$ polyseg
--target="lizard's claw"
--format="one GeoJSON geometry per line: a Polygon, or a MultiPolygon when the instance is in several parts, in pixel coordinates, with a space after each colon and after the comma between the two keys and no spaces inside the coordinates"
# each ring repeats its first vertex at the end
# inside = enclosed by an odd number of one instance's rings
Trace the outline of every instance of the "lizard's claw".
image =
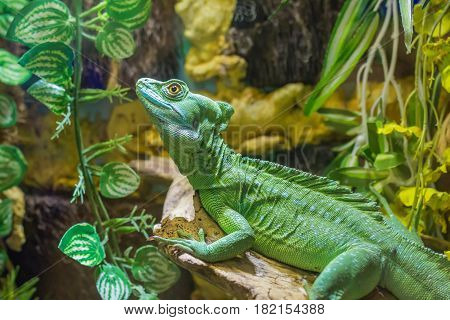
{"type": "Polygon", "coordinates": [[[172,246],[178,249],[180,249],[193,255],[201,259],[206,258],[208,253],[207,243],[203,241],[192,240],[194,239],[171,238],[163,238],[158,236],[154,236],[153,239],[158,241],[162,244],[172,246]]]}
{"type": "Polygon", "coordinates": [[[194,254],[194,251],[190,248],[184,245],[180,244],[175,244],[173,247],[177,249],[179,249],[188,253],[193,254],[194,254]]]}
{"type": "Polygon", "coordinates": [[[183,230],[179,229],[178,231],[177,229],[177,233],[180,238],[184,238],[187,239],[192,240],[194,239],[192,235],[187,232],[183,230]]]}
{"type": "Polygon", "coordinates": [[[203,229],[204,228],[200,228],[198,232],[199,241],[203,242],[207,242],[205,240],[205,233],[203,229]]]}

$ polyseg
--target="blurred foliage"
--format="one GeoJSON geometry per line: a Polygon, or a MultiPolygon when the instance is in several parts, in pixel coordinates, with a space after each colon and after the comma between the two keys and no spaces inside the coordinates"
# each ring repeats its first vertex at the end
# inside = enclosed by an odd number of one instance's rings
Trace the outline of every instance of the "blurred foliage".
{"type": "MultiPolygon", "coordinates": [[[[146,24],[151,14],[152,0],[133,0],[125,2],[117,0],[100,1],[83,12],[83,0],[73,1],[72,11],[64,2],[57,0],[40,1],[25,1],[21,7],[9,12],[12,18],[2,21],[8,25],[6,39],[25,45],[29,50],[19,58],[0,51],[0,72],[7,72],[9,83],[28,80],[33,73],[33,83],[27,89],[28,94],[45,106],[55,115],[61,117],[53,134],[41,136],[35,148],[47,148],[49,142],[42,137],[58,140],[68,126],[74,124],[73,136],[69,135],[76,146],[75,154],[65,141],[59,144],[63,147],[57,150],[56,158],[79,158],[75,164],[64,160],[64,169],[70,166],[71,170],[56,173],[63,184],[72,181],[74,168],[78,177],[73,192],[72,202],[87,200],[95,220],[95,226],[85,222],[76,224],[68,229],[60,241],[59,248],[67,256],[81,264],[95,270],[97,291],[103,300],[128,299],[131,295],[143,299],[156,299],[157,293],[167,290],[178,280],[178,268],[159,252],[156,247],[146,246],[137,249],[135,256],[131,256],[133,247],[122,250],[119,244],[119,235],[138,233],[146,239],[155,222],[154,218],[143,210],[138,213],[137,206],[128,216],[121,218],[111,218],[102,198],[121,199],[134,193],[140,185],[140,178],[128,164],[116,161],[107,162],[108,156],[113,150],[126,155],[127,149],[123,146],[130,144],[133,137],[126,132],[118,138],[116,129],[109,140],[92,139],[84,134],[79,115],[80,104],[93,103],[108,99],[110,103],[114,100],[127,101],[129,88],[114,87],[104,90],[92,88],[81,88],[83,65],[82,53],[83,39],[93,42],[98,52],[112,59],[119,60],[130,57],[137,50],[132,32],[146,24]],[[171,266],[174,272],[161,274],[160,265],[171,266]],[[139,253],[145,248],[148,262],[145,266],[139,253]]],[[[20,288],[14,288],[11,283],[16,278],[14,273],[5,282],[5,295],[12,296],[15,289],[16,298],[31,297],[33,281],[20,288]]],[[[0,168],[3,162],[9,164],[13,156],[22,160],[17,150],[0,146],[0,168]]],[[[16,174],[10,169],[13,181],[0,181],[0,187],[15,185],[22,179],[24,169],[16,174]]],[[[42,170],[35,164],[33,168],[47,176],[37,178],[35,183],[39,184],[53,178],[47,171],[55,172],[54,166],[49,170],[42,170]]],[[[12,226],[11,222],[10,203],[5,201],[2,212],[7,212],[8,234],[12,226]]],[[[47,159],[46,163],[52,165],[54,154],[40,151],[47,159]]],[[[12,104],[4,98],[2,105],[10,109],[12,104]]],[[[27,167],[23,164],[14,166],[15,171],[27,167]]],[[[96,130],[89,128],[88,135],[96,130]]],[[[5,116],[8,126],[11,121],[5,116]]],[[[14,112],[4,112],[6,116],[14,112]]]]}
{"type": "MultiPolygon", "coordinates": [[[[22,223],[25,213],[24,194],[17,186],[21,183],[27,170],[28,165],[26,160],[19,148],[1,141],[0,148],[0,299],[29,299],[33,296],[38,278],[33,278],[17,288],[16,280],[19,269],[14,267],[9,259],[7,250],[20,251],[25,239],[22,223]],[[2,239],[8,237],[6,241],[2,239]]],[[[22,85],[31,78],[31,73],[20,65],[16,56],[4,49],[0,49],[0,82],[10,86],[22,85]]],[[[0,129],[9,129],[16,125],[18,116],[16,99],[7,93],[0,95],[0,129]]],[[[4,37],[8,27],[14,16],[28,1],[3,1],[0,5],[0,37],[4,37]]]]}
{"type": "Polygon", "coordinates": [[[414,5],[413,1],[361,1],[355,6],[351,0],[347,0],[340,14],[329,43],[322,77],[309,99],[305,111],[308,115],[315,110],[324,115],[326,123],[336,130],[344,131],[350,141],[335,149],[339,154],[326,170],[328,175],[362,192],[369,193],[378,198],[392,219],[398,219],[412,231],[449,245],[448,223],[450,216],[450,195],[447,190],[440,190],[439,181],[448,175],[450,148],[448,139],[449,91],[450,52],[449,48],[450,14],[448,1],[437,1],[421,2],[414,5]],[[326,99],[350,73],[348,59],[355,59],[350,68],[355,68],[363,55],[355,56],[353,49],[344,44],[360,38],[371,36],[365,59],[357,69],[358,112],[352,113],[321,107],[326,99]],[[405,35],[406,52],[415,52],[414,78],[410,81],[413,85],[407,92],[395,77],[399,52],[400,28],[402,22],[405,35]],[[371,70],[378,63],[382,66],[384,81],[379,91],[374,91],[368,81],[371,70]],[[372,36],[361,26],[374,19],[374,15],[380,16],[380,29],[372,36]],[[339,65],[340,57],[345,57],[345,64],[339,65]],[[390,51],[390,58],[386,50],[386,46],[390,51]]]}

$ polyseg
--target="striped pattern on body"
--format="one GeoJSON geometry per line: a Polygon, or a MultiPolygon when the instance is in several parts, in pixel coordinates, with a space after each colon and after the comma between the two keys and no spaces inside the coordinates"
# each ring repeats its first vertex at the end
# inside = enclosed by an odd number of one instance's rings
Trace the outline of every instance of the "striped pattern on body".
{"type": "Polygon", "coordinates": [[[111,162],[103,166],[100,178],[100,192],[104,197],[113,199],[126,197],[136,191],[139,186],[140,182],[140,177],[127,165],[123,163],[119,162],[111,162]]]}
{"type": "Polygon", "coordinates": [[[176,283],[180,275],[180,271],[176,265],[161,254],[155,246],[148,245],[137,249],[136,256],[131,271],[134,278],[139,281],[144,283],[145,288],[151,291],[160,292],[166,291],[168,289],[175,283],[176,283]]]}
{"type": "Polygon", "coordinates": [[[66,92],[64,88],[52,83],[50,83],[44,80],[39,80],[28,88],[27,92],[33,97],[40,102],[46,106],[54,113],[58,115],[64,114],[68,109],[72,100],[72,99],[66,92]]]}
{"type": "Polygon", "coordinates": [[[0,82],[13,86],[22,84],[28,80],[31,76],[30,72],[18,64],[18,58],[14,55],[5,50],[0,49],[0,82]]]}
{"type": "Polygon", "coordinates": [[[115,22],[111,22],[107,24],[97,36],[96,41],[96,48],[102,53],[111,58],[121,60],[129,57],[135,52],[136,46],[133,36],[127,28],[123,25],[119,23],[115,22]]]}
{"type": "Polygon", "coordinates": [[[74,36],[75,26],[75,21],[66,5],[62,2],[58,0],[38,0],[32,2],[19,12],[12,23],[7,35],[10,40],[19,42],[31,47],[38,44],[46,42],[62,42],[67,44],[71,42],[74,36]]]}
{"type": "Polygon", "coordinates": [[[16,123],[17,117],[16,104],[13,98],[8,95],[0,94],[0,128],[8,128],[14,126],[16,123]]]}
{"type": "Polygon", "coordinates": [[[0,192],[10,188],[19,184],[22,180],[24,176],[27,169],[27,163],[21,151],[17,147],[8,145],[0,145],[0,192]]]}
{"type": "Polygon", "coordinates": [[[66,255],[83,265],[91,267],[98,265],[104,260],[105,256],[104,248],[98,235],[94,227],[87,223],[81,223],[73,226],[65,233],[60,242],[58,248],[66,255]]]}
{"type": "Polygon", "coordinates": [[[131,284],[126,274],[119,268],[112,265],[106,264],[100,267],[100,272],[97,279],[96,286],[98,291],[100,295],[103,300],[127,300],[131,293],[131,284]]]}
{"type": "Polygon", "coordinates": [[[67,88],[70,84],[73,71],[72,65],[74,58],[73,50],[65,44],[61,42],[48,42],[50,43],[45,43],[35,46],[21,57],[18,63],[37,76],[51,83],[67,88]]]}

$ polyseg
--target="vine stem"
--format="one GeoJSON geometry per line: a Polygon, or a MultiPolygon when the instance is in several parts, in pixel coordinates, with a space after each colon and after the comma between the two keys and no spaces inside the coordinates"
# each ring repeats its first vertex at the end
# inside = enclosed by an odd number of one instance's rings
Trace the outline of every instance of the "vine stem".
{"type": "MultiPolygon", "coordinates": [[[[80,95],[82,74],[83,70],[82,53],[82,26],[80,17],[82,12],[82,0],[74,0],[74,10],[76,22],[75,51],[75,64],[73,98],[72,107],[76,145],[80,164],[80,168],[84,178],[86,192],[90,208],[94,215],[101,233],[105,235],[105,231],[102,225],[102,219],[100,215],[97,196],[92,177],[87,167],[86,159],[83,154],[84,145],[81,132],[81,128],[79,119],[78,110],[80,103],[80,95]]],[[[106,250],[113,263],[115,263],[114,257],[120,254],[120,250],[114,254],[109,244],[106,244],[106,250]]],[[[117,242],[115,237],[112,237],[111,241],[117,242]]],[[[118,248],[118,244],[115,242],[114,249],[118,248]]],[[[105,218],[109,218],[107,215],[105,218]]]]}
{"type": "Polygon", "coordinates": [[[361,99],[360,105],[364,140],[366,143],[368,140],[368,133],[367,122],[368,118],[367,111],[367,91],[368,79],[377,50],[381,43],[386,33],[388,27],[390,23],[392,11],[392,0],[390,0],[387,6],[387,10],[385,20],[377,37],[374,43],[369,50],[367,61],[364,65],[364,71],[362,75],[361,95],[360,99],[361,99]]]}
{"type": "Polygon", "coordinates": [[[84,12],[80,12],[79,17],[81,19],[94,13],[98,12],[102,10],[106,7],[106,1],[103,1],[87,10],[84,12]]]}

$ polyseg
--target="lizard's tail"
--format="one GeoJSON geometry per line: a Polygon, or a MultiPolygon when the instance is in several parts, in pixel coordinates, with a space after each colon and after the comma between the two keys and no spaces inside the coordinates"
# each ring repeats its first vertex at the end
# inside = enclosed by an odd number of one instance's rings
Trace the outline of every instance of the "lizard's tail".
{"type": "Polygon", "coordinates": [[[444,255],[438,254],[418,243],[406,239],[402,239],[397,251],[391,258],[388,268],[385,280],[385,287],[400,299],[423,299],[450,300],[450,263],[444,255]]]}

